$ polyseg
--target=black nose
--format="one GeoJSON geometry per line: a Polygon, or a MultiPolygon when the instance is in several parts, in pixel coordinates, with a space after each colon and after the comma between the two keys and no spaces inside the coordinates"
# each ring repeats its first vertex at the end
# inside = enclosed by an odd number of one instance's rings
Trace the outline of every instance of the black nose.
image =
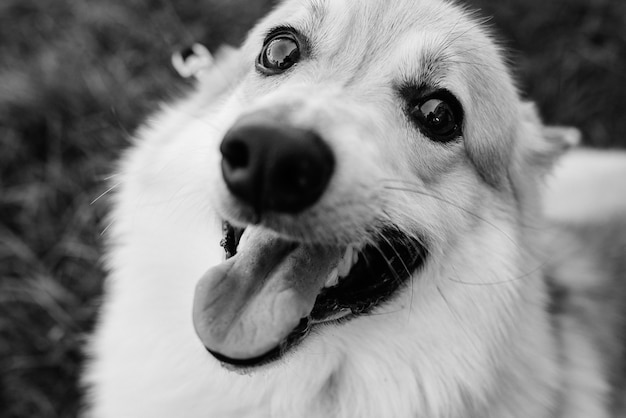
{"type": "Polygon", "coordinates": [[[335,162],[333,154],[328,145],[313,131],[284,125],[256,122],[240,123],[231,128],[224,137],[220,149],[223,156],[222,165],[222,173],[229,190],[242,201],[252,206],[257,213],[270,210],[287,213],[297,213],[311,206],[321,197],[333,173],[335,162]]]}

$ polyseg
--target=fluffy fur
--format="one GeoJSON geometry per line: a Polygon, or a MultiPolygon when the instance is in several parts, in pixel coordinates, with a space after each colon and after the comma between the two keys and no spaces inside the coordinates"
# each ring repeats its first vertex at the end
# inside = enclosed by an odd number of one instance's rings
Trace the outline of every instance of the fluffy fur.
{"type": "Polygon", "coordinates": [[[93,358],[84,377],[91,390],[87,416],[98,417],[482,417],[506,418],[609,417],[614,387],[586,322],[592,315],[569,315],[571,304],[555,315],[547,309],[553,301],[550,284],[562,289],[570,286],[562,263],[546,269],[544,244],[554,237],[578,236],[566,227],[545,235],[540,202],[541,185],[553,162],[568,147],[567,135],[544,130],[532,105],[521,101],[496,45],[480,23],[460,7],[438,0],[350,1],[287,0],[252,30],[244,46],[219,58],[190,98],[166,107],[147,123],[126,155],[115,178],[115,197],[107,260],[110,271],[99,327],[89,348],[93,358]],[[370,315],[317,328],[304,342],[277,362],[243,375],[224,369],[205,349],[195,334],[191,318],[194,287],[205,271],[223,260],[221,220],[246,225],[246,211],[228,191],[221,176],[219,146],[224,133],[241,115],[259,113],[269,120],[315,130],[328,142],[337,158],[336,173],[320,201],[299,216],[268,215],[262,225],[294,240],[345,246],[365,235],[373,220],[385,219],[413,236],[427,237],[430,254],[426,264],[402,291],[370,315]],[[462,141],[442,145],[429,140],[407,121],[396,87],[406,82],[447,88],[460,100],[465,112],[462,141]],[[259,76],[253,66],[268,29],[290,24],[310,38],[313,54],[287,74],[271,78],[259,76]],[[549,269],[555,282],[543,280],[549,269]]]}

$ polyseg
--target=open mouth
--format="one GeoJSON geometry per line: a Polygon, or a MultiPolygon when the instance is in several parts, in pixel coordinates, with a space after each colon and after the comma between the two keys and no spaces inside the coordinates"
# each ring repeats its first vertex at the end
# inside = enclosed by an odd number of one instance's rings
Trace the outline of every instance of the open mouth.
{"type": "Polygon", "coordinates": [[[341,322],[366,314],[392,297],[424,263],[428,252],[421,241],[409,236],[393,226],[385,226],[378,231],[368,243],[349,245],[342,248],[290,241],[267,229],[257,226],[239,229],[225,222],[223,244],[227,260],[206,272],[197,285],[194,302],[194,325],[197,333],[207,350],[227,367],[246,368],[263,365],[280,357],[304,339],[311,329],[318,325],[341,322]]]}

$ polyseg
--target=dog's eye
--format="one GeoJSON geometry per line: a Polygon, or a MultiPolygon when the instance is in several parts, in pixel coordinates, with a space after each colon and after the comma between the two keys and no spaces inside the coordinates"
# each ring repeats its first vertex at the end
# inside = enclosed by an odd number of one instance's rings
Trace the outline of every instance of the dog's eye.
{"type": "Polygon", "coordinates": [[[261,51],[256,64],[257,68],[262,74],[269,75],[273,75],[281,73],[291,67],[299,61],[301,55],[299,43],[294,33],[282,31],[272,36],[268,37],[261,51]]]}
{"type": "Polygon", "coordinates": [[[415,122],[423,133],[433,140],[439,142],[446,142],[458,139],[461,135],[463,112],[460,104],[456,98],[449,92],[442,90],[426,97],[422,98],[410,109],[410,113],[415,122]]]}

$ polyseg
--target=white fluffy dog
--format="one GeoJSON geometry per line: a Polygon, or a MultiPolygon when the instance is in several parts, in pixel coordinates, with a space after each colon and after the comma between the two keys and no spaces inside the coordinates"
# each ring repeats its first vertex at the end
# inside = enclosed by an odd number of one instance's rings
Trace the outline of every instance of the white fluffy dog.
{"type": "MultiPolygon", "coordinates": [[[[109,233],[109,278],[99,326],[91,344],[92,359],[84,379],[90,387],[89,417],[398,417],[498,418],[607,417],[621,413],[624,381],[609,372],[625,365],[617,331],[624,323],[618,314],[619,296],[602,302],[592,296],[616,284],[598,270],[591,236],[616,241],[618,235],[546,224],[542,219],[541,186],[555,159],[575,141],[573,131],[543,127],[532,105],[522,101],[489,33],[465,9],[443,0],[286,0],[252,30],[243,47],[218,56],[191,97],[167,107],[149,121],[121,163],[109,233]]],[[[552,216],[564,221],[568,208],[556,203],[548,205],[552,216]]],[[[599,171],[624,170],[625,158],[599,171]]],[[[555,196],[568,189],[558,179],[553,184],[555,196]]],[[[606,205],[612,210],[625,200],[618,198],[606,205]]],[[[624,261],[623,245],[615,258],[624,261]]]]}

